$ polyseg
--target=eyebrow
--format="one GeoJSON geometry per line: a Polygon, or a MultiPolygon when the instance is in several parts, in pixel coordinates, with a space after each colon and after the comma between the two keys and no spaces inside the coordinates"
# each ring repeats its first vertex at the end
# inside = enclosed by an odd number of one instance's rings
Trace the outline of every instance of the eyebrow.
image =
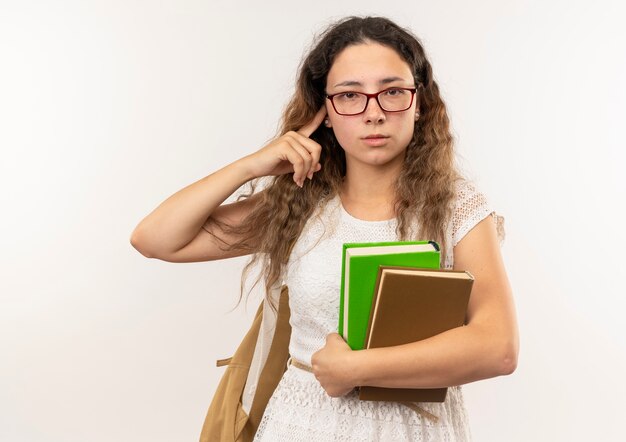
{"type": "MultiPolygon", "coordinates": [[[[362,86],[364,85],[360,82],[353,80],[347,80],[334,85],[334,87],[345,86],[362,86]]],[[[400,77],[389,77],[379,80],[378,84],[382,84],[380,85],[391,83],[397,81],[405,81],[405,79],[400,77]]]]}

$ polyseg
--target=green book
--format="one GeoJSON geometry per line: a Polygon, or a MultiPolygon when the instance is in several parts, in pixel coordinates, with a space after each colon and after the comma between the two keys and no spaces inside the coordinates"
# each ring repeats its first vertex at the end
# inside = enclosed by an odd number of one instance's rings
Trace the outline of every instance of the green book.
{"type": "Polygon", "coordinates": [[[353,350],[359,350],[365,348],[365,341],[377,274],[380,265],[440,269],[440,247],[435,241],[403,241],[394,242],[345,243],[343,247],[338,332],[353,350]]]}

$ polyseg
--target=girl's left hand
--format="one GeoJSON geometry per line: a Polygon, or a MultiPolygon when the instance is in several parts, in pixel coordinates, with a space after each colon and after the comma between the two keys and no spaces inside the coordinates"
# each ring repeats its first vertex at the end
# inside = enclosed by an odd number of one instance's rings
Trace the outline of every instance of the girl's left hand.
{"type": "Polygon", "coordinates": [[[329,396],[334,397],[342,396],[350,392],[356,385],[353,379],[353,371],[350,367],[350,363],[353,351],[338,333],[329,333],[326,338],[326,343],[324,347],[313,354],[311,360],[314,375],[329,396]]]}

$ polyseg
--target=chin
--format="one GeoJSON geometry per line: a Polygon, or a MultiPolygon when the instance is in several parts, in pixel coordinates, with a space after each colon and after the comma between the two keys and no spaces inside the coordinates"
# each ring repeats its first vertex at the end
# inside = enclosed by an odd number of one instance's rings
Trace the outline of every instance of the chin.
{"type": "Polygon", "coordinates": [[[396,154],[392,154],[388,152],[380,151],[372,152],[368,155],[357,158],[364,163],[373,166],[383,166],[389,164],[403,161],[403,155],[400,153],[396,154]]]}

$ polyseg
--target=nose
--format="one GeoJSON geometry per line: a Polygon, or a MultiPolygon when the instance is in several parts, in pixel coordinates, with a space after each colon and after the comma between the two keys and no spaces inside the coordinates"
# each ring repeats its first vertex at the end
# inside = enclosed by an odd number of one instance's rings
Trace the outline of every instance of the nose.
{"type": "Polygon", "coordinates": [[[379,123],[384,121],[386,117],[384,110],[380,106],[376,98],[372,97],[368,97],[368,100],[366,104],[366,108],[363,113],[363,117],[366,123],[375,122],[379,123]]]}

